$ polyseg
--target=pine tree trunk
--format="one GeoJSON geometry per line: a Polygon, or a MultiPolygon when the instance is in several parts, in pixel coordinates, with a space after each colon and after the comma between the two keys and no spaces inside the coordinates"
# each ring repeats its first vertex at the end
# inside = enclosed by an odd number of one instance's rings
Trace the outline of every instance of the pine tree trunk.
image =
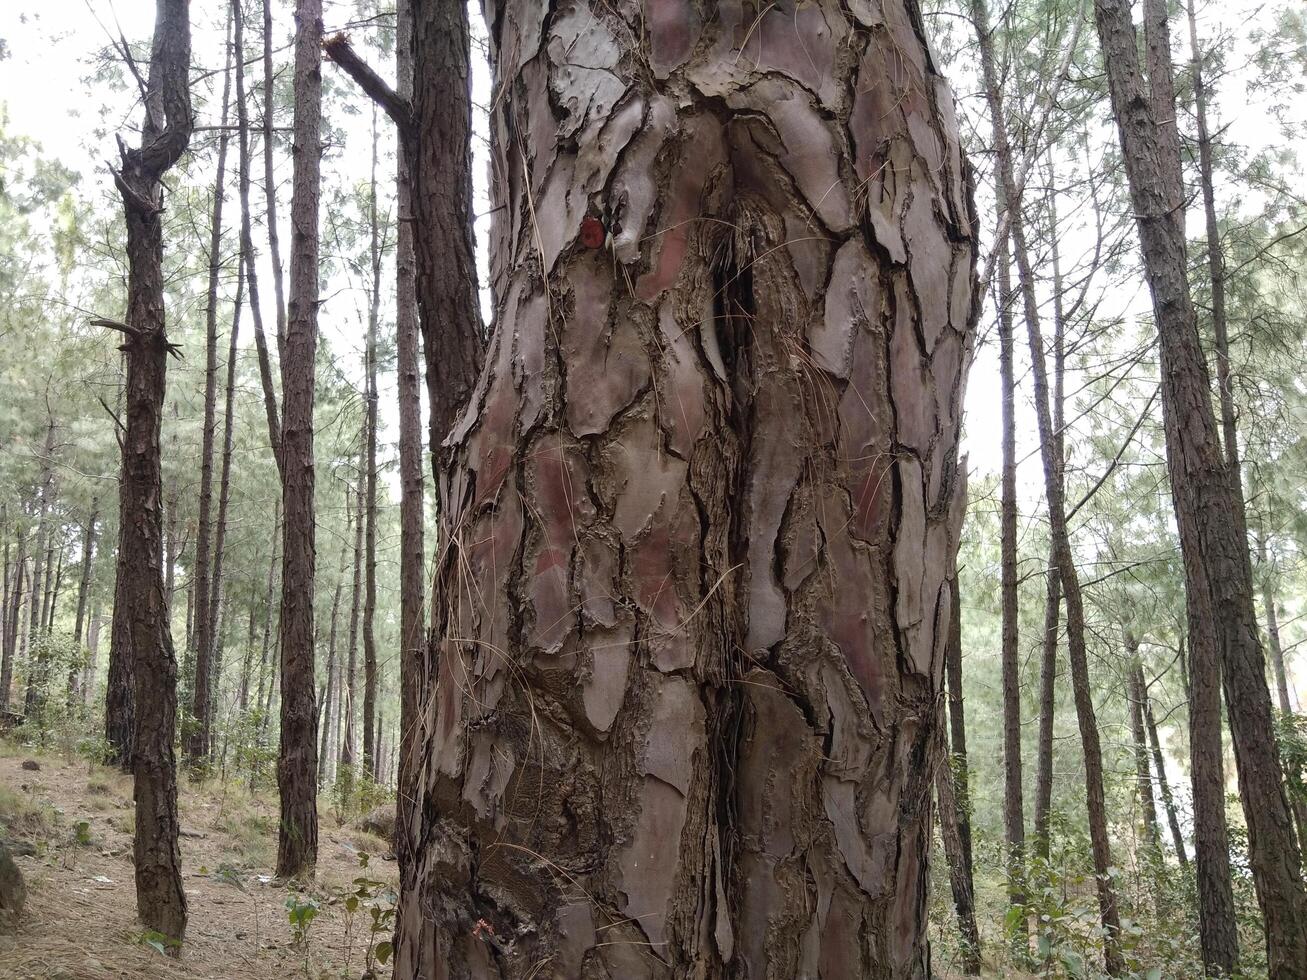
{"type": "MultiPolygon", "coordinates": [[[[257,270],[257,254],[253,245],[250,203],[251,169],[250,130],[244,84],[244,20],[240,0],[231,0],[235,47],[241,54],[236,75],[236,102],[239,138],[239,191],[241,218],[240,243],[242,262],[249,291],[249,301],[270,447],[283,480],[281,418],[263,321],[257,270]]],[[[271,246],[278,319],[277,323],[279,347],[284,328],[284,308],[281,278],[281,267],[276,228],[276,188],[272,166],[271,95],[270,0],[264,0],[264,65],[265,69],[264,142],[268,232],[271,246]]]]}
{"type": "MultiPolygon", "coordinates": [[[[219,282],[222,271],[222,227],[227,155],[229,141],[228,128],[232,74],[232,48],[229,43],[223,82],[221,120],[210,226],[206,315],[205,374],[198,520],[193,575],[193,594],[195,598],[195,675],[192,705],[193,720],[186,739],[184,749],[188,764],[194,767],[208,759],[212,749],[212,692],[213,618],[218,612],[210,600],[213,487],[213,473],[218,375],[218,339],[217,314],[219,282]]],[[[231,15],[228,11],[228,41],[231,37],[231,15]]]]}
{"type": "Polygon", "coordinates": [[[431,667],[437,676],[414,766],[423,775],[414,860],[402,872],[396,976],[527,977],[545,961],[558,976],[927,976],[926,880],[947,616],[960,399],[975,310],[973,225],[949,92],[928,56],[918,7],[891,1],[850,15],[830,0],[744,18],[699,21],[671,2],[646,23],[643,10],[545,4],[536,32],[507,13],[488,17],[498,92],[491,127],[497,178],[492,267],[498,326],[471,406],[449,437],[431,667]]]}
{"type": "MultiPolygon", "coordinates": [[[[99,516],[99,497],[92,498],[91,512],[85,527],[82,548],[82,562],[79,576],[77,605],[74,624],[73,639],[75,647],[80,651],[83,646],[83,631],[86,620],[87,602],[91,583],[96,540],[96,526],[99,516]]],[[[78,662],[73,662],[69,667],[68,684],[68,702],[70,706],[79,695],[80,676],[78,662]]]]}
{"type": "Polygon", "coordinates": [[[1124,641],[1128,658],[1126,682],[1130,716],[1130,724],[1135,760],[1137,790],[1146,845],[1160,856],[1160,838],[1158,830],[1152,780],[1149,764],[1149,753],[1143,711],[1144,692],[1140,683],[1142,676],[1138,661],[1138,642],[1130,632],[1126,631],[1124,641]]]}
{"type": "MultiPolygon", "coordinates": [[[[402,854],[408,846],[409,805],[415,799],[416,784],[405,777],[416,734],[418,700],[426,686],[423,662],[426,643],[424,534],[425,530],[423,456],[421,425],[421,376],[410,164],[403,140],[398,149],[396,248],[396,335],[400,489],[400,678],[401,702],[399,742],[396,849],[402,854]]],[[[397,33],[396,50],[397,90],[401,98],[411,101],[413,89],[413,18],[410,0],[396,0],[397,33]]]]}
{"type": "MultiPolygon", "coordinates": [[[[962,648],[961,605],[956,552],[949,567],[950,608],[947,645],[944,652],[951,743],[940,733],[945,749],[936,779],[936,789],[940,813],[941,833],[949,866],[950,882],[962,941],[964,973],[979,976],[982,962],[980,938],[975,916],[972,838],[970,821],[969,774],[962,681],[962,648]]],[[[967,504],[966,457],[960,461],[952,522],[959,541],[967,504]]]]}
{"type": "MultiPolygon", "coordinates": [[[[279,357],[284,357],[287,320],[283,265],[280,247],[276,188],[277,184],[274,165],[275,127],[275,115],[272,0],[263,0],[262,95],[263,150],[266,223],[273,280],[276,318],[276,341],[279,357]]],[[[261,318],[255,317],[256,339],[261,342],[263,337],[261,318]]],[[[251,309],[259,309],[255,299],[255,288],[251,277],[251,309]]],[[[259,353],[263,360],[267,360],[266,343],[259,353]]],[[[248,126],[242,123],[242,132],[248,132],[248,126]]],[[[275,409],[276,401],[274,396],[272,403],[275,409]]]]}
{"type": "Polygon", "coordinates": [[[8,611],[5,634],[0,643],[0,713],[9,712],[13,679],[13,672],[26,574],[26,532],[20,523],[17,530],[17,552],[8,600],[8,611]]]}
{"type": "Polygon", "coordinates": [[[1249,840],[1249,861],[1266,927],[1269,975],[1275,980],[1299,975],[1307,956],[1307,904],[1288,802],[1284,790],[1256,615],[1243,500],[1223,451],[1211,398],[1211,384],[1188,283],[1183,190],[1166,6],[1161,0],[1146,0],[1144,10],[1149,86],[1145,92],[1130,4],[1124,0],[1095,0],[1097,22],[1158,331],[1168,464],[1185,570],[1191,635],[1197,652],[1195,664],[1217,659],[1205,650],[1210,643],[1218,654],[1249,840]]]}
{"type": "Polygon", "coordinates": [[[370,252],[372,279],[366,345],[366,371],[365,470],[366,496],[364,513],[365,527],[365,591],[363,615],[364,683],[363,714],[363,764],[366,775],[375,777],[376,745],[374,737],[374,727],[377,709],[377,658],[375,634],[375,621],[377,597],[376,581],[377,493],[377,429],[378,419],[377,336],[381,294],[381,262],[380,233],[376,201],[377,133],[375,105],[373,111],[371,184],[370,189],[370,252]]]}
{"type": "Polygon", "coordinates": [[[356,689],[357,658],[362,580],[363,530],[363,484],[362,459],[360,459],[354,516],[355,539],[348,642],[347,665],[342,691],[344,702],[344,728],[340,752],[340,766],[346,769],[346,779],[351,778],[357,747],[355,732],[356,724],[354,693],[356,689]]]}
{"type": "MultiPolygon", "coordinates": [[[[1050,548],[1045,576],[1046,595],[1041,653],[1034,823],[1034,855],[1046,865],[1050,856],[1050,827],[1053,781],[1053,750],[1060,627],[1061,585],[1055,556],[1050,548]]],[[[1056,183],[1050,152],[1048,204],[1050,229],[1049,238],[1053,278],[1054,320],[1054,375],[1051,412],[1054,434],[1054,454],[1058,480],[1065,494],[1064,410],[1065,348],[1065,323],[1059,243],[1060,238],[1056,202],[1056,183]]]]}
{"type": "MultiPolygon", "coordinates": [[[[1002,456],[1000,532],[1001,544],[1001,665],[1004,787],[1003,813],[1008,901],[1014,908],[1024,906],[1024,824],[1019,634],[1015,422],[1015,384],[1012,304],[1016,298],[1011,282],[1008,242],[999,243],[1004,252],[999,259],[999,334],[1002,399],[1002,456]]],[[[1026,916],[1014,917],[1011,940],[1022,957],[1029,948],[1029,930],[1026,916]]]]}
{"type": "MultiPolygon", "coordinates": [[[[218,609],[224,597],[224,567],[225,547],[231,491],[231,477],[235,412],[235,392],[239,329],[244,296],[244,269],[238,261],[236,294],[233,308],[226,366],[224,419],[221,467],[219,481],[219,503],[214,535],[213,558],[209,600],[209,609],[218,609]]],[[[217,681],[221,671],[221,632],[219,632],[214,655],[214,685],[212,691],[211,715],[215,712],[218,693],[217,681]]],[[[242,711],[248,686],[248,647],[241,678],[241,705],[242,711]]]]}
{"type": "Polygon", "coordinates": [[[337,660],[336,656],[338,621],[341,587],[341,582],[337,581],[334,591],[329,623],[327,673],[326,684],[322,702],[321,736],[319,755],[320,762],[319,779],[320,785],[325,785],[331,777],[331,745],[330,740],[333,729],[332,711],[336,696],[336,688],[337,660]]]}
{"type": "Polygon", "coordinates": [[[126,627],[114,637],[130,645],[118,653],[133,660],[135,715],[132,753],[135,806],[134,860],[138,915],[143,925],[180,942],[185,934],[187,905],[182,885],[174,750],[177,665],[173,650],[163,575],[163,530],[158,503],[162,495],[160,439],[168,357],[174,350],[166,337],[162,261],[162,176],[179,158],[189,144],[192,122],[188,77],[190,57],[189,4],[184,0],[158,0],[141,148],[132,150],[121,144],[121,170],[114,175],[123,203],[127,230],[128,294],[126,323],[115,327],[126,334],[127,383],[121,497],[122,530],[117,566],[115,620],[121,615],[126,627]]]}
{"type": "Polygon", "coordinates": [[[1135,664],[1135,684],[1141,696],[1145,725],[1151,747],[1154,771],[1157,775],[1159,790],[1178,860],[1181,868],[1187,868],[1189,862],[1175,804],[1171,793],[1160,742],[1150,699],[1148,695],[1148,687],[1141,666],[1135,664]]]}
{"type": "Polygon", "coordinates": [[[125,772],[131,772],[135,729],[135,661],[128,621],[128,582],[119,569],[123,554],[127,526],[122,488],[127,478],[125,456],[120,471],[119,531],[116,551],[114,595],[111,610],[109,659],[106,682],[105,737],[108,748],[108,764],[120,766],[125,772]]]}
{"type": "Polygon", "coordinates": [[[27,648],[31,654],[24,700],[24,713],[29,718],[36,718],[41,708],[43,673],[48,662],[48,651],[37,643],[43,631],[49,595],[47,579],[51,577],[50,547],[52,533],[48,523],[54,488],[53,461],[56,425],[52,415],[48,420],[41,460],[37,523],[26,630],[27,648]]]}
{"type": "Polygon", "coordinates": [[[265,683],[270,680],[270,666],[269,655],[274,611],[278,594],[274,587],[277,570],[279,566],[279,545],[281,538],[281,520],[280,497],[275,501],[271,552],[265,588],[264,616],[258,691],[255,703],[256,707],[264,711],[263,727],[266,728],[267,720],[265,692],[265,683]]]}
{"type": "Polygon", "coordinates": [[[276,872],[284,878],[312,875],[317,859],[317,714],[314,685],[314,561],[315,557],[313,417],[319,281],[318,232],[321,150],[321,72],[322,0],[296,0],[294,170],[291,215],[293,232],[285,352],[282,362],[283,581],[279,634],[281,650],[281,719],[278,777],[281,811],[276,872]]]}

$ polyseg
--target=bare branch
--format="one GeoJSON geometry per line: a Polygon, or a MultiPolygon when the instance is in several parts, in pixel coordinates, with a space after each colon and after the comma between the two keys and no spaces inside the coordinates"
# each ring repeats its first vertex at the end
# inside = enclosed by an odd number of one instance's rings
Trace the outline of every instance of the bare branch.
{"type": "Polygon", "coordinates": [[[401,138],[405,138],[413,131],[411,104],[391,89],[353,49],[345,33],[337,33],[323,41],[323,48],[328,58],[349,75],[390,117],[399,129],[401,138]]]}
{"type": "Polygon", "coordinates": [[[100,317],[89,320],[90,325],[114,330],[125,334],[135,339],[139,339],[142,333],[136,328],[120,321],[107,318],[100,317]]]}

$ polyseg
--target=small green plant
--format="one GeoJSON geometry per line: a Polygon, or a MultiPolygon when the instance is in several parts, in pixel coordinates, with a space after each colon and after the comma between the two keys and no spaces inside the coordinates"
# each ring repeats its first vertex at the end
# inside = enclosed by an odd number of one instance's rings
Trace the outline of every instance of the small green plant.
{"type": "Polygon", "coordinates": [[[146,930],[136,936],[136,941],[140,944],[153,949],[161,955],[173,955],[182,945],[180,941],[155,930],[146,930]]]}
{"type": "Polygon", "coordinates": [[[73,828],[73,839],[76,844],[84,847],[88,846],[92,843],[91,826],[89,821],[81,820],[76,823],[73,828]]]}
{"type": "Polygon", "coordinates": [[[287,898],[285,904],[294,945],[304,952],[304,970],[306,978],[310,977],[309,957],[310,951],[309,941],[311,925],[320,912],[320,904],[312,897],[291,895],[287,898]]]}
{"type": "MultiPolygon", "coordinates": [[[[393,944],[389,937],[393,934],[397,900],[395,893],[383,882],[364,876],[354,878],[352,889],[345,893],[343,903],[346,914],[346,972],[353,946],[351,939],[355,920],[361,908],[367,915],[368,936],[364,951],[365,967],[363,975],[364,979],[376,977],[376,966],[388,964],[393,952],[393,944]]],[[[359,863],[361,871],[368,868],[370,856],[367,852],[359,852],[359,863]]]]}

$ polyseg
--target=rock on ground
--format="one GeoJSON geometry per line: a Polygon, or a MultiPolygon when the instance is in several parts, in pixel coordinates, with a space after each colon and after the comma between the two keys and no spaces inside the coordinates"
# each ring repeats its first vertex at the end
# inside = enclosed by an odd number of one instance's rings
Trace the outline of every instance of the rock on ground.
{"type": "Polygon", "coordinates": [[[7,846],[0,841],[0,912],[21,913],[26,900],[26,887],[21,873],[14,861],[7,846]]]}

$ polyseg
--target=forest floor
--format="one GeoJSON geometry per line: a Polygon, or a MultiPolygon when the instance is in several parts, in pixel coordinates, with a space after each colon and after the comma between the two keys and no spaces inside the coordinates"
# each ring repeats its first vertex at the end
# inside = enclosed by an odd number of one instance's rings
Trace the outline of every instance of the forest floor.
{"type": "MultiPolygon", "coordinates": [[[[0,977],[4,980],[221,980],[361,977],[370,944],[389,939],[389,927],[372,937],[369,904],[390,908],[398,872],[384,842],[326,813],[321,820],[317,878],[302,890],[273,879],[277,818],[276,795],[253,795],[233,784],[181,785],[182,860],[190,920],[181,958],[167,958],[149,945],[136,919],[132,859],[133,806],[130,777],[77,757],[32,753],[0,740],[0,831],[8,840],[28,886],[27,908],[20,921],[0,925],[0,977]],[[288,901],[316,901],[320,911],[310,924],[307,945],[295,944],[288,919],[288,901]],[[361,875],[379,883],[351,914],[345,899],[361,875]],[[23,769],[24,760],[35,761],[40,770],[23,769]]],[[[389,968],[378,968],[375,977],[389,977],[389,968]]]]}

